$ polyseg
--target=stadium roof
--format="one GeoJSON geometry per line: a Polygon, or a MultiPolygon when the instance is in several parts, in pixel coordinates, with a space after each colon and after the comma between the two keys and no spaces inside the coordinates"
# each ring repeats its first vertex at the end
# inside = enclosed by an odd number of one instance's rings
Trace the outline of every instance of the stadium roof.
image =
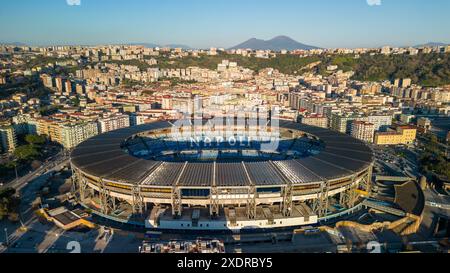
{"type": "Polygon", "coordinates": [[[365,143],[350,136],[326,129],[280,120],[278,126],[281,128],[301,131],[315,136],[325,142],[325,147],[319,154],[297,159],[276,161],[223,163],[215,162],[206,163],[190,162],[166,162],[147,160],[132,156],[121,146],[125,141],[140,133],[161,129],[168,129],[172,127],[172,123],[165,121],[121,129],[96,136],[85,141],[75,148],[71,154],[71,161],[74,166],[89,175],[111,181],[152,186],[171,186],[175,185],[190,187],[208,187],[214,184],[220,187],[246,186],[253,184],[260,186],[282,185],[290,181],[295,184],[301,184],[312,183],[335,179],[364,171],[373,161],[373,152],[365,143]]]}

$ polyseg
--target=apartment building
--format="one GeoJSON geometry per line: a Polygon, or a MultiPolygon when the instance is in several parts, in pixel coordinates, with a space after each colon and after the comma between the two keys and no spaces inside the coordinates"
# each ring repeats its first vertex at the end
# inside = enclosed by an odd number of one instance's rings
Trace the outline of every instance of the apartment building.
{"type": "Polygon", "coordinates": [[[56,79],[55,77],[55,86],[57,90],[61,93],[64,91],[64,82],[62,78],[61,77],[57,77],[56,79]]]}
{"type": "Polygon", "coordinates": [[[49,88],[53,88],[54,84],[53,86],[53,78],[50,76],[46,74],[42,74],[40,77],[40,78],[43,83],[45,87],[49,88]]]}
{"type": "Polygon", "coordinates": [[[62,143],[62,140],[61,123],[60,121],[50,120],[51,119],[39,118],[41,119],[37,119],[37,134],[40,135],[44,135],[48,137],[51,141],[59,143],[62,143]]]}
{"type": "Polygon", "coordinates": [[[369,115],[367,121],[370,123],[374,124],[374,130],[377,131],[382,131],[386,130],[392,125],[393,115],[386,115],[380,114],[382,115],[373,114],[375,115],[369,115]]]}
{"type": "Polygon", "coordinates": [[[13,126],[15,130],[16,134],[20,135],[27,134],[37,134],[37,126],[38,122],[32,117],[28,114],[21,114],[14,116],[12,120],[13,122],[13,126]]]}
{"type": "Polygon", "coordinates": [[[14,152],[15,148],[16,148],[17,142],[15,131],[13,127],[12,126],[9,126],[5,127],[0,127],[0,152],[3,153],[10,153],[14,152]]]}
{"type": "Polygon", "coordinates": [[[351,134],[353,137],[361,140],[368,143],[372,143],[374,138],[375,129],[375,125],[373,123],[362,121],[358,121],[356,120],[352,122],[351,134]]]}
{"type": "Polygon", "coordinates": [[[103,133],[115,130],[122,128],[125,128],[130,126],[130,117],[127,115],[121,115],[117,116],[101,119],[98,122],[99,133],[103,133]]]}
{"type": "Polygon", "coordinates": [[[300,115],[298,119],[298,121],[299,123],[317,127],[326,128],[328,128],[328,118],[324,116],[320,115],[312,115],[306,116],[300,115]]]}
{"type": "Polygon", "coordinates": [[[396,128],[396,131],[384,132],[379,132],[375,134],[375,144],[380,145],[399,145],[401,144],[406,145],[411,144],[415,141],[417,134],[417,129],[413,127],[409,126],[400,126],[396,128]]]}
{"type": "Polygon", "coordinates": [[[85,122],[87,123],[71,124],[65,124],[61,126],[61,140],[60,144],[61,144],[67,149],[72,149],[82,142],[94,136],[98,135],[98,127],[97,123],[93,122],[85,122]]]}
{"type": "Polygon", "coordinates": [[[367,121],[368,121],[368,118],[357,115],[347,115],[339,113],[332,113],[331,115],[331,119],[330,128],[335,131],[337,131],[343,133],[349,134],[351,133],[352,123],[354,120],[367,121]]]}

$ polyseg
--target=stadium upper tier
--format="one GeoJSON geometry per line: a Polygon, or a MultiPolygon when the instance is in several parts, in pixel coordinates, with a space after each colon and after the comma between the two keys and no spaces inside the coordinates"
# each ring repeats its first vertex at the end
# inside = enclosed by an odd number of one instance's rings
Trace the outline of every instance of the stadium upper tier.
{"type": "Polygon", "coordinates": [[[259,186],[284,185],[290,182],[294,184],[303,184],[316,183],[350,176],[366,170],[373,162],[373,151],[364,143],[347,135],[324,129],[281,120],[269,130],[272,134],[275,130],[280,132],[279,141],[276,149],[269,152],[260,145],[257,138],[249,141],[247,146],[214,143],[206,145],[202,140],[193,147],[186,144],[187,139],[179,140],[170,135],[173,124],[165,121],[126,128],[96,136],[84,142],[75,148],[71,154],[72,166],[88,176],[119,183],[159,187],[167,187],[175,185],[182,187],[234,187],[254,185],[259,186]]]}

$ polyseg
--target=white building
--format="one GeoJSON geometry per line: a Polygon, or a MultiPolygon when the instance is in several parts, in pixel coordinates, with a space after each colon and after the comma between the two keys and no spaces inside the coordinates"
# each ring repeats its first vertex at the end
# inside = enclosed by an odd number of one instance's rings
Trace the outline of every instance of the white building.
{"type": "Polygon", "coordinates": [[[385,130],[392,125],[392,121],[393,117],[392,115],[370,115],[368,118],[368,122],[374,124],[374,130],[376,131],[385,130]]]}
{"type": "Polygon", "coordinates": [[[299,116],[299,120],[298,118],[299,123],[317,127],[324,128],[328,128],[328,118],[324,116],[317,115],[313,115],[311,116],[299,116]]]}
{"type": "Polygon", "coordinates": [[[100,119],[98,122],[99,129],[99,133],[103,133],[123,128],[129,127],[130,125],[130,119],[128,115],[118,115],[120,116],[108,117],[110,118],[100,119]]]}

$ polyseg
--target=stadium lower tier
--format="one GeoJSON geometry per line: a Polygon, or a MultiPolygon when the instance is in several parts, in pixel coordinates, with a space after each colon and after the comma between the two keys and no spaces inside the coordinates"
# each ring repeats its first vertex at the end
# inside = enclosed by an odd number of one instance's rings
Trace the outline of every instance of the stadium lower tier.
{"type": "Polygon", "coordinates": [[[74,178],[80,186],[80,194],[81,202],[91,202],[97,204],[93,207],[101,213],[107,215],[116,215],[118,211],[123,211],[123,204],[129,207],[130,215],[135,213],[145,215],[145,227],[153,229],[222,230],[270,228],[280,228],[316,224],[320,218],[339,214],[346,210],[351,210],[368,193],[371,177],[372,165],[365,170],[357,174],[342,178],[319,183],[295,185],[277,185],[222,187],[154,187],[142,185],[125,184],[93,177],[83,173],[78,170],[74,170],[74,178]]]}

